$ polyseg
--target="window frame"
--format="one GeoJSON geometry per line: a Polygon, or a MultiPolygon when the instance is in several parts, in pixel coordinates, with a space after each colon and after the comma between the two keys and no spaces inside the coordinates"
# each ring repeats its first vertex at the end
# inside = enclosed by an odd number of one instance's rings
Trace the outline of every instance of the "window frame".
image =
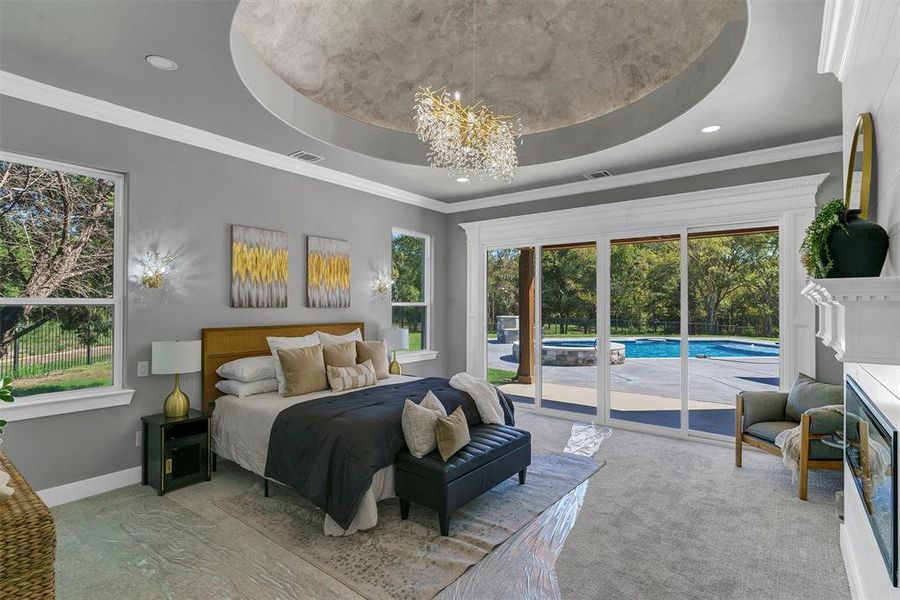
{"type": "Polygon", "coordinates": [[[391,231],[391,248],[390,257],[391,270],[393,270],[393,238],[397,235],[419,238],[424,240],[424,270],[423,293],[424,301],[416,302],[395,302],[392,295],[390,305],[391,309],[390,322],[393,327],[393,307],[425,307],[425,314],[424,332],[425,336],[425,347],[419,350],[397,352],[397,360],[401,363],[409,363],[435,359],[439,353],[434,349],[433,330],[433,317],[432,288],[433,266],[432,238],[430,234],[394,226],[391,231]]]}
{"type": "Polygon", "coordinates": [[[112,296],[108,298],[16,298],[0,297],[0,306],[36,305],[55,306],[110,306],[113,311],[112,337],[113,341],[112,363],[113,385],[39,394],[18,398],[12,403],[0,407],[0,414],[11,423],[15,421],[130,404],[134,390],[124,388],[125,346],[125,310],[127,271],[126,256],[126,234],[125,205],[126,183],[124,174],[106,171],[7,151],[0,149],[0,159],[56,171],[61,171],[108,180],[114,183],[113,281],[112,296]]]}

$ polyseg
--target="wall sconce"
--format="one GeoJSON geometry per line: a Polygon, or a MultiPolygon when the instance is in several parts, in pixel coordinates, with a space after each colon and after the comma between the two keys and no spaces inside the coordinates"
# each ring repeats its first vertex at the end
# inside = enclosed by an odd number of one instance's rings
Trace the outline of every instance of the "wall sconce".
{"type": "Polygon", "coordinates": [[[156,251],[149,251],[139,260],[140,274],[139,279],[143,287],[147,289],[159,289],[166,285],[168,276],[170,271],[169,266],[178,257],[170,255],[162,255],[156,251]]]}
{"type": "Polygon", "coordinates": [[[378,268],[372,277],[371,288],[373,298],[377,301],[384,301],[390,297],[392,288],[395,282],[391,274],[390,268],[378,268]]]}

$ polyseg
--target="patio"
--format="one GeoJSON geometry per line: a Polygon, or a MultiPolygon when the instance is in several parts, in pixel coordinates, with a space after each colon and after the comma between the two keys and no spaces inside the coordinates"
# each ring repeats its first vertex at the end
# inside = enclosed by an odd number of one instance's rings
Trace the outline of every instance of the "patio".
{"type": "MultiPolygon", "coordinates": [[[[689,358],[689,421],[691,429],[726,435],[734,435],[734,396],[741,391],[776,391],[778,387],[778,357],[727,357],[723,358],[689,358]]],[[[624,363],[610,366],[612,395],[611,409],[613,417],[621,419],[669,427],[678,427],[680,422],[680,391],[681,369],[679,358],[629,358],[624,363]]],[[[596,415],[597,366],[546,366],[541,369],[545,406],[588,415],[596,415]]],[[[490,340],[487,345],[488,368],[516,372],[517,362],[512,355],[512,345],[490,340]]],[[[501,386],[502,390],[527,402],[535,393],[533,384],[510,383],[501,386]]]]}

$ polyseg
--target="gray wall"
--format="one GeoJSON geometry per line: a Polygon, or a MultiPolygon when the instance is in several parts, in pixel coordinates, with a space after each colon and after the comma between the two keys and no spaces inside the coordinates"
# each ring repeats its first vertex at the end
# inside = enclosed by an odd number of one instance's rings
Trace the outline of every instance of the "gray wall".
{"type": "MultiPolygon", "coordinates": [[[[549,198],[528,203],[450,214],[447,222],[448,262],[448,323],[459,325],[448,327],[449,371],[454,372],[465,369],[466,338],[465,334],[466,312],[466,240],[464,231],[459,227],[459,223],[557,210],[708,189],[821,173],[830,174],[820,187],[816,200],[820,204],[832,198],[841,196],[841,154],[827,155],[653,183],[558,198],[549,198]]],[[[823,380],[839,382],[842,376],[841,366],[835,359],[832,351],[817,342],[817,376],[823,380]]]]}
{"type": "MultiPolygon", "coordinates": [[[[182,257],[177,292],[163,298],[147,298],[141,306],[137,287],[130,283],[127,307],[125,385],[136,390],[131,405],[10,423],[4,437],[3,450],[9,454],[37,490],[141,465],[141,453],[134,443],[140,416],[160,412],[162,402],[174,383],[169,376],[136,377],[136,362],[150,359],[150,341],[164,339],[198,339],[202,327],[364,320],[370,337],[391,321],[389,304],[375,304],[370,298],[371,260],[389,261],[391,228],[395,225],[433,235],[435,268],[434,289],[434,340],[440,353],[437,360],[407,365],[406,371],[417,374],[442,374],[446,373],[445,286],[446,232],[444,215],[181,144],[3,97],[0,101],[0,147],[9,151],[127,174],[128,254],[131,260],[158,244],[182,257]],[[284,309],[231,309],[227,298],[230,277],[230,223],[285,230],[289,233],[289,307],[284,309]],[[305,237],[308,233],[350,240],[352,256],[352,300],[350,309],[305,309],[305,237]]],[[[200,401],[200,376],[194,373],[183,378],[185,390],[195,404],[200,401]]]]}

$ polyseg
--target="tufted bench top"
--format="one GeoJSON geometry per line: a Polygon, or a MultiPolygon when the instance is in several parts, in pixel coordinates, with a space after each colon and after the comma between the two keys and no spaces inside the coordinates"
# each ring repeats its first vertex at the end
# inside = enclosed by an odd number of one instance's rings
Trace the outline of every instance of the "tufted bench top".
{"type": "Polygon", "coordinates": [[[395,468],[415,473],[428,479],[448,483],[504,455],[530,443],[530,432],[504,425],[489,425],[481,424],[470,428],[470,443],[463,447],[445,463],[436,450],[420,459],[414,457],[406,450],[400,452],[395,459],[395,468]]]}

